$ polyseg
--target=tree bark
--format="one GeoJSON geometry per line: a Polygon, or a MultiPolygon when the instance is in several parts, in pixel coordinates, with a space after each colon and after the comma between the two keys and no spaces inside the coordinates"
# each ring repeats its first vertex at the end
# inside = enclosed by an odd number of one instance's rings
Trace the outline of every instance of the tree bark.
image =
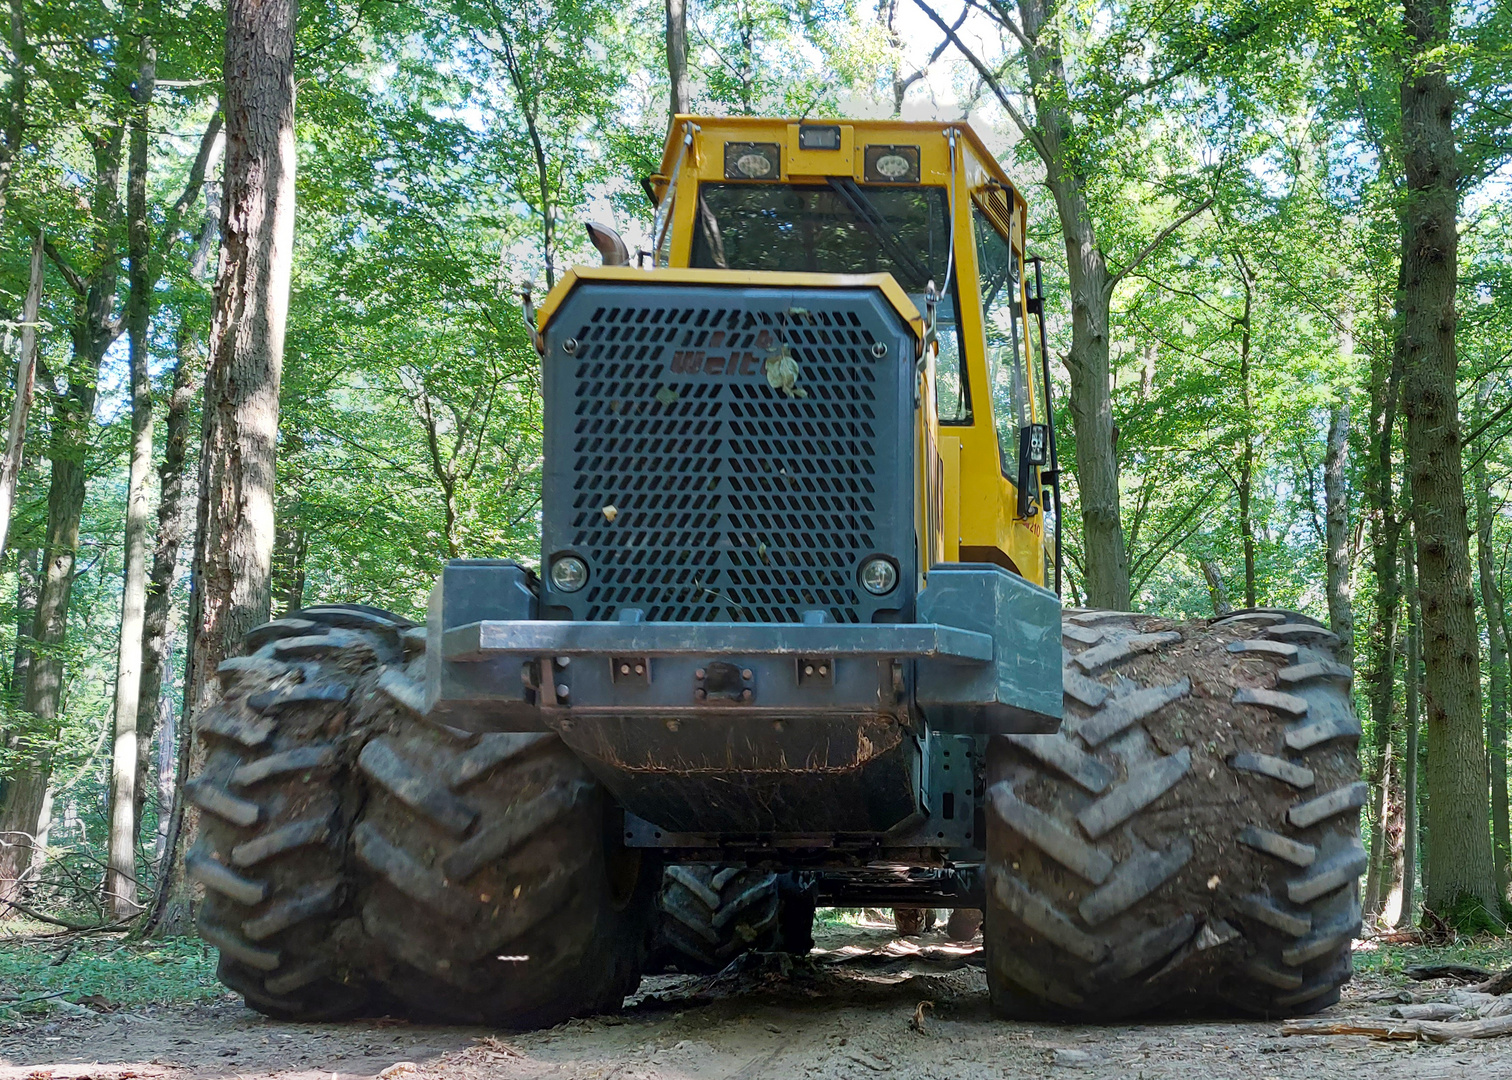
{"type": "Polygon", "coordinates": [[[172,808],[177,782],[175,766],[177,754],[177,727],[172,699],[165,696],[158,699],[159,718],[157,725],[156,748],[158,819],[154,846],[153,861],[160,875],[163,867],[172,808]]]}
{"type": "Polygon", "coordinates": [[[1240,346],[1240,374],[1242,442],[1237,486],[1240,512],[1240,523],[1245,570],[1245,604],[1249,609],[1257,606],[1256,554],[1254,538],[1253,507],[1253,477],[1256,452],[1254,431],[1251,371],[1253,276],[1243,258],[1236,254],[1235,259],[1244,293],[1242,313],[1235,321],[1241,333],[1240,346]]]}
{"type": "Polygon", "coordinates": [[[687,56],[687,0],[665,0],[666,30],[666,56],[670,87],[670,117],[691,112],[691,95],[687,56]]]}
{"type": "Polygon", "coordinates": [[[1404,708],[1405,732],[1403,763],[1403,789],[1402,898],[1396,927],[1407,927],[1415,920],[1419,819],[1419,732],[1421,720],[1418,688],[1420,683],[1420,619],[1415,570],[1415,547],[1410,540],[1405,565],[1408,623],[1406,669],[1404,673],[1404,708]]]}
{"type": "Polygon", "coordinates": [[[43,284],[44,236],[40,229],[33,244],[28,289],[23,303],[21,344],[15,380],[14,403],[8,429],[4,457],[0,461],[0,552],[4,551],[8,537],[17,482],[22,465],[27,424],[34,393],[41,294],[43,284]]]}
{"type": "MultiPolygon", "coordinates": [[[[224,106],[226,145],[221,251],[205,384],[185,711],[189,719],[181,741],[191,745],[194,720],[214,697],[216,669],[249,630],[269,615],[278,402],[292,262],[295,180],[294,111],[294,50],[295,6],[293,0],[230,0],[227,9],[224,106]]],[[[184,880],[178,866],[197,824],[188,809],[175,841],[175,866],[164,877],[177,892],[174,907],[192,907],[190,891],[170,883],[184,880]]]]}
{"type": "Polygon", "coordinates": [[[1452,12],[1448,0],[1407,0],[1404,6],[1406,60],[1401,87],[1402,144],[1406,183],[1403,213],[1401,318],[1398,345],[1403,354],[1403,395],[1423,626],[1428,751],[1427,776],[1427,906],[1445,917],[1467,901],[1479,902],[1494,920],[1499,917],[1489,829],[1488,780],[1481,705],[1479,652],[1471,576],[1456,378],[1457,172],[1454,122],[1457,97],[1446,70],[1452,12]]]}
{"type": "Polygon", "coordinates": [[[1331,407],[1324,466],[1326,549],[1326,585],[1330,627],[1340,639],[1340,657],[1343,662],[1353,665],[1353,620],[1350,584],[1351,568],[1349,545],[1349,526],[1350,510],[1347,477],[1347,459],[1350,418],[1348,401],[1341,397],[1331,407]]]}
{"type": "Polygon", "coordinates": [[[31,75],[32,53],[26,30],[25,0],[9,0],[9,91],[6,99],[3,126],[3,138],[0,142],[0,222],[2,222],[8,199],[8,189],[27,129],[27,100],[31,75]]]}
{"type": "Polygon", "coordinates": [[[1200,565],[1205,578],[1215,616],[1230,614],[1232,608],[1221,573],[1215,562],[1210,559],[1201,559],[1200,565]]]}
{"type": "Polygon", "coordinates": [[[77,294],[71,330],[74,363],[67,388],[54,393],[49,452],[51,459],[47,528],[42,572],[32,636],[37,648],[31,650],[22,709],[31,716],[36,740],[17,766],[0,812],[0,835],[19,841],[0,848],[0,899],[13,899],[29,862],[52,770],[52,741],[56,736],[63,683],[63,656],[80,524],[86,490],[87,462],[99,370],[105,351],[120,333],[114,317],[118,273],[114,245],[120,213],[118,194],[124,128],[118,126],[90,135],[96,174],[91,208],[94,227],[94,267],[87,281],[75,273],[73,283],[77,294]]]}
{"type": "MultiPolygon", "coordinates": [[[[1389,357],[1377,353],[1372,359],[1370,378],[1370,455],[1366,464],[1366,491],[1370,506],[1369,523],[1376,584],[1373,634],[1371,639],[1372,665],[1369,693],[1371,736],[1366,767],[1378,801],[1386,778],[1384,767],[1393,723],[1398,626],[1401,593],[1400,538],[1403,520],[1397,509],[1393,478],[1396,472],[1393,450],[1402,367],[1402,353],[1394,348],[1389,357]]],[[[1373,896],[1379,898],[1383,851],[1373,844],[1366,880],[1365,911],[1375,914],[1370,902],[1373,896]]]]}
{"type": "MultiPolygon", "coordinates": [[[[1472,472],[1476,512],[1478,577],[1488,639],[1489,686],[1485,725],[1489,780],[1494,869],[1499,897],[1506,897],[1512,866],[1512,823],[1509,818],[1507,751],[1507,695],[1508,691],[1507,646],[1504,613],[1504,599],[1500,591],[1493,559],[1493,512],[1484,452],[1477,456],[1472,472]]],[[[1483,415],[1490,385],[1488,380],[1483,382],[1476,404],[1476,417],[1483,415]]]]}
{"type": "Polygon", "coordinates": [[[133,100],[128,160],[127,213],[128,280],[127,323],[132,420],[124,535],[123,589],[116,680],[105,901],[110,915],[118,921],[137,913],[137,787],[139,780],[138,718],[142,676],[142,651],[147,581],[148,507],[148,476],[153,454],[153,407],[148,336],[151,307],[150,257],[151,239],[147,217],[148,121],[156,74],[156,48],[152,38],[144,33],[140,40],[140,62],[133,100]]]}
{"type": "Polygon", "coordinates": [[[1069,403],[1076,441],[1076,480],[1083,522],[1086,602],[1094,607],[1127,611],[1131,603],[1130,574],[1121,515],[1109,365],[1110,303],[1115,282],[1097,238],[1086,191],[1087,183],[1068,146],[1075,140],[1075,123],[1066,101],[1067,77],[1064,56],[1048,0],[1018,0],[1024,32],[1034,47],[1025,53],[1039,131],[1035,143],[1046,168],[1046,183],[1055,201],[1065,243],[1072,314],[1072,342],[1066,361],[1070,377],[1069,403]]]}
{"type": "MultiPolygon", "coordinates": [[[[165,421],[164,457],[159,467],[159,500],[156,545],[146,593],[142,650],[142,686],[138,715],[140,776],[145,776],[156,720],[163,710],[162,689],[170,648],[171,628],[176,622],[172,595],[184,538],[186,452],[189,423],[200,384],[199,376],[202,364],[200,323],[191,311],[184,310],[175,334],[175,359],[165,421]]],[[[195,236],[188,274],[195,281],[206,281],[209,253],[218,228],[220,208],[217,183],[205,183],[205,216],[195,236]]],[[[165,798],[159,805],[159,834],[166,825],[171,800],[165,798]]],[[[138,821],[141,817],[144,789],[137,798],[138,821]]]]}

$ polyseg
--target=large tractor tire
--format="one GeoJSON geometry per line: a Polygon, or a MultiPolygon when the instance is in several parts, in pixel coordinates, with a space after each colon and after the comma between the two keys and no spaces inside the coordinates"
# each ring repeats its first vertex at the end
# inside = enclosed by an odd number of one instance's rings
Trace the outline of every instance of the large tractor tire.
{"type": "Polygon", "coordinates": [[[659,865],[622,846],[622,817],[592,775],[554,733],[469,734],[422,719],[424,642],[417,638],[407,666],[390,668],[370,681],[358,720],[374,732],[357,761],[367,797],[351,835],[359,871],[360,920],[373,949],[368,965],[373,980],[416,1015],[447,1022],[487,1024],[519,1029],[552,1025],[575,1015],[617,1010],[638,983],[649,943],[659,865]]]}
{"type": "Polygon", "coordinates": [[[1335,658],[1336,637],[1315,620],[1284,611],[1258,609],[1195,624],[1122,613],[1069,610],[1063,620],[1065,719],[1058,735],[994,737],[987,762],[988,877],[985,937],[992,1005],[1005,1016],[1110,1019],[1168,1007],[1211,1009],[1215,1000],[1243,1013],[1270,1016],[1312,1013],[1336,1002],[1351,972],[1351,945],[1361,926],[1357,879],[1367,863],[1357,820],[1366,795],[1356,754],[1360,728],[1349,697],[1350,670],[1335,658]]]}
{"type": "Polygon", "coordinates": [[[815,909],[815,887],[791,876],[740,867],[691,864],[667,866],[657,901],[660,917],[652,970],[702,974],[717,972],[744,953],[781,951],[803,956],[813,948],[812,925],[815,909]]]}
{"type": "Polygon", "coordinates": [[[197,918],[202,938],[219,949],[218,978],[256,1010],[279,1019],[322,1020],[353,1015],[368,1001],[368,987],[362,976],[345,965],[343,945],[356,929],[344,915],[350,892],[344,854],[357,801],[352,772],[363,734],[353,721],[355,692],[367,672],[401,655],[401,634],[409,624],[384,612],[351,606],[325,606],[300,611],[252,630],[242,644],[251,654],[228,659],[220,667],[222,698],[196,724],[208,752],[203,771],[186,785],[187,797],[201,811],[198,838],[185,860],[187,874],[206,890],[197,918]]]}

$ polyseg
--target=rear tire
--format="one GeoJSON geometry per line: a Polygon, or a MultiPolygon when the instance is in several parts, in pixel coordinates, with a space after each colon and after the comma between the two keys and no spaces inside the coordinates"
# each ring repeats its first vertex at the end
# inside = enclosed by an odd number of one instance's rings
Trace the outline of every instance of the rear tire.
{"type": "Polygon", "coordinates": [[[523,1028],[549,1026],[576,1015],[617,1010],[639,982],[651,925],[653,890],[661,869],[621,845],[621,817],[598,782],[554,733],[469,734],[427,722],[418,712],[424,668],[423,647],[404,669],[391,669],[369,682],[361,720],[375,732],[358,759],[368,798],[353,831],[353,851],[362,870],[359,903],[363,928],[375,948],[370,962],[372,978],[416,1015],[443,1021],[523,1028]]]}
{"type": "Polygon", "coordinates": [[[1110,1019],[1146,1012],[1178,1000],[1207,1010],[1218,999],[1243,1012],[1268,1016],[1306,1014],[1333,1005],[1350,974],[1350,946],[1360,927],[1357,878],[1366,863],[1357,820],[1365,796],[1356,751],[1360,728],[1348,693],[1350,671],[1333,658],[1334,635],[1313,620],[1286,611],[1239,612],[1206,624],[1178,624],[1140,615],[1068,611],[1064,617],[1066,717],[1058,735],[994,737],[989,750],[987,803],[989,875],[984,933],[993,1006],[1004,1016],[1110,1019]]]}
{"type": "Polygon", "coordinates": [[[219,949],[218,978],[257,1011],[284,1020],[330,1020],[357,1014],[369,998],[366,980],[345,965],[340,943],[353,935],[347,906],[351,891],[344,855],[355,804],[351,771],[363,734],[351,720],[353,695],[365,672],[399,656],[405,621],[387,613],[333,605],[298,611],[252,630],[243,641],[252,655],[231,658],[220,666],[223,697],[197,721],[197,733],[209,751],[203,771],[186,785],[186,794],[201,814],[197,841],[186,857],[186,873],[206,890],[196,918],[202,938],[219,949]]]}
{"type": "Polygon", "coordinates": [[[963,943],[973,940],[983,925],[983,913],[980,909],[968,908],[957,908],[952,910],[947,920],[946,937],[953,942],[963,943]]]}
{"type": "Polygon", "coordinates": [[[737,867],[690,864],[667,867],[657,901],[659,920],[654,957],[647,973],[673,971],[697,975],[718,972],[740,956],[750,952],[779,952],[806,956],[814,946],[812,930],[817,898],[817,883],[800,874],[780,874],[737,867]]]}

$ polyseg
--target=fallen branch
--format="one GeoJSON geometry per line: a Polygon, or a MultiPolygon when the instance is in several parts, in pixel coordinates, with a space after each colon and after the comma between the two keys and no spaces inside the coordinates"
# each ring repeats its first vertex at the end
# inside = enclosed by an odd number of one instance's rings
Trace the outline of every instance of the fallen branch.
{"type": "Polygon", "coordinates": [[[1477,967],[1454,964],[1416,966],[1407,968],[1404,974],[1417,981],[1445,978],[1454,979],[1464,983],[1481,982],[1493,978],[1496,973],[1477,967]]]}
{"type": "Polygon", "coordinates": [[[74,991],[68,990],[61,990],[52,993],[21,999],[13,998],[7,995],[0,995],[0,1008],[13,1008],[33,1003],[60,997],[74,991]]]}
{"type": "Polygon", "coordinates": [[[79,931],[94,930],[102,928],[99,924],[89,924],[77,923],[44,914],[29,907],[0,897],[0,902],[28,917],[40,922],[61,927],[70,931],[79,931]]]}
{"type": "Polygon", "coordinates": [[[1512,968],[1509,968],[1476,985],[1473,989],[1483,993],[1498,995],[1502,995],[1512,992],[1512,968]]]}
{"type": "Polygon", "coordinates": [[[1483,1020],[1456,1022],[1359,1018],[1336,1020],[1294,1020],[1283,1023],[1281,1030],[1282,1036],[1311,1035],[1361,1035],[1379,1039],[1416,1041],[1420,1040],[1437,1043],[1512,1035],[1512,1015],[1483,1020]]]}

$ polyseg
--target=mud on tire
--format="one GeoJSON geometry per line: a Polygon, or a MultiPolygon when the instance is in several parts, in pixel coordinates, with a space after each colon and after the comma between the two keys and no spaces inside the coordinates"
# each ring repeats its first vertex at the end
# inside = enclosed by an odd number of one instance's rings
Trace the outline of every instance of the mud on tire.
{"type": "Polygon", "coordinates": [[[254,629],[243,641],[247,655],[227,659],[220,668],[223,698],[197,721],[197,733],[209,751],[203,771],[186,785],[186,795],[201,813],[198,838],[185,860],[187,874],[206,889],[197,917],[201,936],[220,951],[218,978],[256,1010],[281,1019],[321,1020],[353,1015],[368,1001],[367,982],[341,960],[341,942],[350,936],[342,916],[350,894],[343,858],[355,802],[351,772],[363,734],[352,722],[354,690],[367,672],[399,655],[407,622],[375,609],[333,605],[302,610],[254,629]]]}
{"type": "Polygon", "coordinates": [[[1063,620],[1065,720],[1058,735],[995,737],[989,751],[987,783],[989,871],[985,933],[992,1004],[1003,1015],[1111,1018],[1145,1012],[1184,998],[1210,1011],[1213,999],[1256,1015],[1311,1013],[1336,1002],[1350,974],[1350,947],[1361,926],[1357,879],[1366,864],[1357,821],[1365,797],[1356,751],[1360,728],[1349,698],[1350,671],[1334,657],[1335,636],[1315,621],[1288,611],[1241,611],[1203,625],[1111,612],[1068,611],[1063,620]]]}
{"type": "Polygon", "coordinates": [[[359,909],[370,952],[365,964],[377,984],[417,1015],[450,1022],[481,1023],[521,1028],[551,1025],[576,1014],[615,1010],[638,983],[647,948],[659,866],[620,846],[621,824],[602,787],[554,734],[527,733],[468,734],[422,720],[423,641],[405,667],[386,670],[366,683],[361,721],[374,732],[357,762],[367,797],[352,835],[360,882],[359,909]]]}

